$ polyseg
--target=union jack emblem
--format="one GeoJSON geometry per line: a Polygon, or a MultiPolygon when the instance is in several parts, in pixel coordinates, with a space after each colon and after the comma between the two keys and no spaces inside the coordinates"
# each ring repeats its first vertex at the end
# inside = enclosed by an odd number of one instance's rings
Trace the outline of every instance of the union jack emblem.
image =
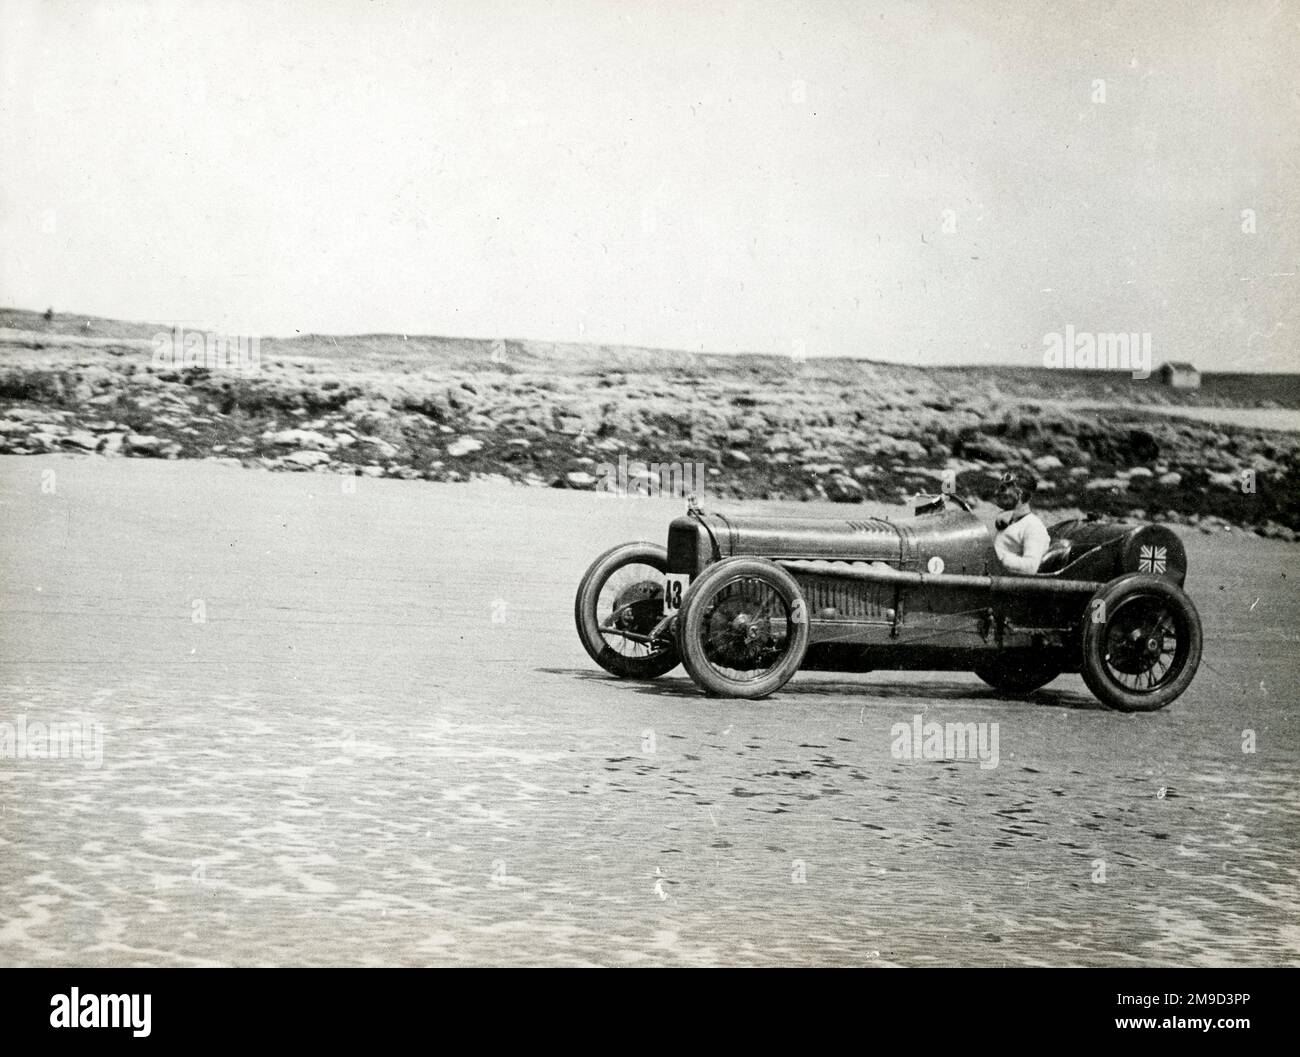
{"type": "Polygon", "coordinates": [[[1139,557],[1139,571],[1150,573],[1164,573],[1166,569],[1166,546],[1159,546],[1145,545],[1140,548],[1139,557]]]}

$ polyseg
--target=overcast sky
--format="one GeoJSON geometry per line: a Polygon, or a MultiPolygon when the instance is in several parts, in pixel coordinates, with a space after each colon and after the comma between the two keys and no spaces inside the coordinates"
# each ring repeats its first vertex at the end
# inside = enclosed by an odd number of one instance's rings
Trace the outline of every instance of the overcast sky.
{"type": "Polygon", "coordinates": [[[1151,332],[1155,360],[1188,359],[1207,369],[1300,369],[1300,1],[1088,3],[667,3],[572,0],[437,4],[320,0],[280,3],[0,2],[0,303],[264,333],[379,331],[628,343],[718,351],[792,351],[922,362],[1040,363],[1048,331],[1151,332]]]}

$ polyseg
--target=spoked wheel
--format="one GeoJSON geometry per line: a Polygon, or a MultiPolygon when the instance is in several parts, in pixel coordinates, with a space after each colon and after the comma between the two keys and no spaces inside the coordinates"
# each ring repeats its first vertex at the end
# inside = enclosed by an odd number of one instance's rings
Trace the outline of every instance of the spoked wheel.
{"type": "Polygon", "coordinates": [[[1106,585],[1095,594],[1088,608],[1083,630],[1082,676],[1091,691],[1106,705],[1124,711],[1153,711],[1164,707],[1184,692],[1195,674],[1201,656],[1202,631],[1198,613],[1187,595],[1171,582],[1152,575],[1137,574],[1106,585]]]}
{"type": "Polygon", "coordinates": [[[974,673],[992,687],[1007,693],[1026,694],[1045,686],[1059,675],[1062,670],[1057,665],[1032,657],[1009,655],[992,657],[974,669],[974,673]]]}
{"type": "Polygon", "coordinates": [[[677,641],[683,662],[694,681],[706,691],[717,695],[752,699],[766,696],[783,686],[800,667],[807,649],[809,633],[806,605],[795,578],[772,562],[755,558],[731,558],[712,565],[688,590],[678,616],[677,641]]]}
{"type": "Polygon", "coordinates": [[[677,651],[669,637],[651,641],[651,633],[663,619],[663,586],[667,565],[666,548],[649,543],[629,543],[614,548],[599,557],[588,570],[580,583],[575,602],[575,620],[580,638],[589,655],[604,669],[621,678],[650,679],[666,673],[680,663],[677,651]]]}

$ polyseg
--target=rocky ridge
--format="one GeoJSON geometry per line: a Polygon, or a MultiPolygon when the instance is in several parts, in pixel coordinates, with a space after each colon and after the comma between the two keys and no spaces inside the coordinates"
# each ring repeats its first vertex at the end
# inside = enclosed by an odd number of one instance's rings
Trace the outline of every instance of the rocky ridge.
{"type": "Polygon", "coordinates": [[[1137,408],[1082,412],[969,375],[954,385],[953,373],[859,361],[793,362],[761,357],[600,358],[571,363],[495,342],[489,356],[376,355],[363,339],[333,339],[329,355],[266,354],[253,372],[155,364],[142,338],[80,342],[7,331],[0,342],[0,454],[64,452],[148,458],[201,458],[282,471],[452,481],[492,477],[533,486],[603,489],[623,459],[619,487],[653,489],[660,483],[648,463],[686,468],[691,489],[709,497],[900,501],[953,484],[962,493],[986,495],[1002,469],[1032,466],[1043,481],[1038,505],[1201,525],[1208,532],[1242,525],[1266,536],[1293,539],[1300,526],[1300,437],[1289,433],[1228,427],[1166,417],[1137,408]]]}

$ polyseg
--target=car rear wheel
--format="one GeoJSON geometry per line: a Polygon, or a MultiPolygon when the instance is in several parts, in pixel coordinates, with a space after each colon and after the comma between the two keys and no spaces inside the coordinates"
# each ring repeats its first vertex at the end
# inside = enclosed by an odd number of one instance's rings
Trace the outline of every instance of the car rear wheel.
{"type": "Polygon", "coordinates": [[[1082,634],[1082,675],[1087,686],[1105,705],[1123,711],[1153,711],[1165,707],[1184,692],[1194,676],[1201,657],[1202,629],[1197,610],[1183,591],[1169,581],[1155,575],[1135,574],[1102,586],[1089,603],[1082,634]]]}
{"type": "Polygon", "coordinates": [[[690,585],[678,616],[677,640],[684,666],[697,685],[713,695],[754,699],[767,696],[785,684],[801,666],[808,645],[809,629],[806,604],[795,578],[772,562],[757,558],[732,558],[714,564],[690,585]]]}
{"type": "Polygon", "coordinates": [[[974,669],[974,673],[991,687],[1007,693],[1026,694],[1045,686],[1060,674],[1061,669],[1055,665],[1029,658],[1005,657],[999,656],[988,659],[974,669]]]}
{"type": "Polygon", "coordinates": [[[581,580],[575,600],[575,620],[579,636],[589,655],[605,670],[621,678],[652,679],[674,669],[680,660],[670,637],[651,642],[650,633],[662,619],[664,579],[667,568],[667,554],[664,547],[645,542],[622,544],[606,552],[596,559],[581,580]]]}

